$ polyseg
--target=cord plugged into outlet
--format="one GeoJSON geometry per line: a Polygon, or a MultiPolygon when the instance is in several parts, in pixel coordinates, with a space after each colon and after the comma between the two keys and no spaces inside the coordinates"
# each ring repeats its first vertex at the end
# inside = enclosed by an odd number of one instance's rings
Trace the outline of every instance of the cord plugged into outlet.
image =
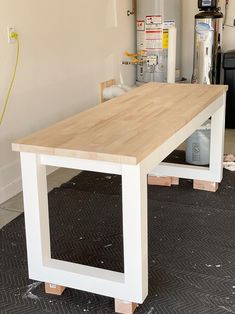
{"type": "Polygon", "coordinates": [[[16,43],[17,37],[18,36],[16,31],[15,27],[8,27],[8,43],[11,44],[16,43]]]}
{"type": "Polygon", "coordinates": [[[16,57],[15,64],[13,69],[12,76],[9,87],[7,91],[6,97],[4,102],[3,104],[3,108],[1,108],[1,103],[0,106],[0,126],[2,125],[3,121],[8,105],[12,90],[15,80],[17,70],[19,61],[20,46],[19,41],[19,37],[14,27],[8,27],[8,43],[11,44],[16,44],[16,57]]]}

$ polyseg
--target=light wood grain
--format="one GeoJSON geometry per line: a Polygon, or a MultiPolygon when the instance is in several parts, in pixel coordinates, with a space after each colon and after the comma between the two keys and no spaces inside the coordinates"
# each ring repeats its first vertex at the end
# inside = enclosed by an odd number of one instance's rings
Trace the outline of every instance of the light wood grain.
{"type": "Polygon", "coordinates": [[[171,187],[173,185],[179,185],[179,178],[175,177],[165,177],[153,176],[149,175],[148,178],[148,183],[149,185],[162,186],[166,186],[171,187]]]}
{"type": "Polygon", "coordinates": [[[115,299],[115,313],[126,314],[133,314],[139,305],[135,303],[122,301],[122,300],[115,299]]]}
{"type": "Polygon", "coordinates": [[[217,182],[213,182],[198,180],[194,180],[193,183],[193,188],[197,190],[199,190],[211,192],[217,192],[218,188],[219,188],[219,184],[217,182]]]}
{"type": "Polygon", "coordinates": [[[169,84],[149,83],[133,90],[123,95],[65,120],[13,143],[13,150],[21,152],[29,152],[53,155],[73,157],[96,160],[115,162],[136,165],[144,159],[189,122],[215,100],[227,91],[227,86],[184,84],[169,84]]]}
{"type": "Polygon", "coordinates": [[[172,177],[172,183],[171,181],[172,185],[178,186],[180,183],[180,182],[179,178],[175,177],[172,177]]]}
{"type": "Polygon", "coordinates": [[[49,283],[45,283],[45,291],[47,294],[60,295],[58,296],[62,295],[65,289],[65,287],[58,285],[51,284],[49,283]]]}
{"type": "Polygon", "coordinates": [[[171,187],[172,183],[172,177],[162,177],[152,176],[148,176],[148,185],[160,186],[164,186],[171,187]]]}

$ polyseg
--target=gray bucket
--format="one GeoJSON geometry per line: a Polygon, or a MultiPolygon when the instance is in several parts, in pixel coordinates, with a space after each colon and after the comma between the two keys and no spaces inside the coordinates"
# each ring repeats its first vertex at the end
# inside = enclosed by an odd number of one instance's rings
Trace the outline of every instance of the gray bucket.
{"type": "Polygon", "coordinates": [[[197,165],[209,165],[210,161],[210,149],[211,127],[211,121],[209,120],[204,123],[204,124],[187,139],[186,144],[186,162],[190,164],[197,165]]]}

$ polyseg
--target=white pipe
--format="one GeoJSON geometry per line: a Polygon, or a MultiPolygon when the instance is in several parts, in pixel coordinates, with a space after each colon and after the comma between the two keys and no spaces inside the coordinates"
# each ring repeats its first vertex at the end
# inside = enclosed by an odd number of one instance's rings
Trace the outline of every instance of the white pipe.
{"type": "Polygon", "coordinates": [[[176,67],[176,54],[177,36],[177,32],[176,27],[170,27],[168,37],[169,35],[168,42],[169,42],[168,47],[168,61],[167,78],[167,82],[170,83],[175,83],[175,79],[176,73],[175,75],[176,67]]]}
{"type": "MultiPolygon", "coordinates": [[[[204,84],[205,72],[205,45],[204,41],[200,41],[202,42],[199,42],[199,56],[198,61],[199,65],[198,76],[198,83],[200,84],[204,84]]],[[[208,84],[210,84],[209,82],[208,84]]]]}
{"type": "Polygon", "coordinates": [[[120,73],[120,81],[121,85],[124,85],[124,81],[123,76],[121,70],[120,73]]]}
{"type": "Polygon", "coordinates": [[[113,85],[113,86],[106,88],[103,90],[103,96],[105,100],[109,100],[115,97],[117,97],[124,94],[126,91],[122,87],[117,85],[113,85]]]}
{"type": "Polygon", "coordinates": [[[132,89],[134,88],[127,85],[123,84],[118,85],[125,91],[127,92],[131,90],[132,89]]]}
{"type": "Polygon", "coordinates": [[[105,88],[103,91],[103,97],[105,100],[109,100],[116,97],[120,96],[134,88],[124,84],[119,84],[121,85],[114,85],[110,87],[105,88]]]}

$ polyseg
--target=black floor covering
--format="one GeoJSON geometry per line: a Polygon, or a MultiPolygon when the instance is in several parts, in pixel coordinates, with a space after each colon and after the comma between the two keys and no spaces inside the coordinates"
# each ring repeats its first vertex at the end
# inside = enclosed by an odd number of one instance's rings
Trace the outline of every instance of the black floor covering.
{"type": "MultiPolygon", "coordinates": [[[[140,306],[136,313],[152,314],[157,313],[167,314],[200,313],[222,314],[235,313],[235,173],[224,170],[224,179],[217,193],[212,193],[193,190],[191,180],[181,180],[180,187],[149,187],[148,192],[149,224],[149,295],[144,304],[140,306]]],[[[117,271],[123,271],[123,261],[121,191],[121,176],[102,174],[91,172],[83,172],[67,183],[49,193],[49,199],[52,251],[52,257],[117,271]]],[[[23,214],[0,231],[1,256],[0,265],[0,313],[101,313],[114,313],[113,299],[67,288],[61,297],[46,295],[43,290],[43,284],[39,282],[34,282],[28,279],[25,241],[24,219],[23,214]]]]}

